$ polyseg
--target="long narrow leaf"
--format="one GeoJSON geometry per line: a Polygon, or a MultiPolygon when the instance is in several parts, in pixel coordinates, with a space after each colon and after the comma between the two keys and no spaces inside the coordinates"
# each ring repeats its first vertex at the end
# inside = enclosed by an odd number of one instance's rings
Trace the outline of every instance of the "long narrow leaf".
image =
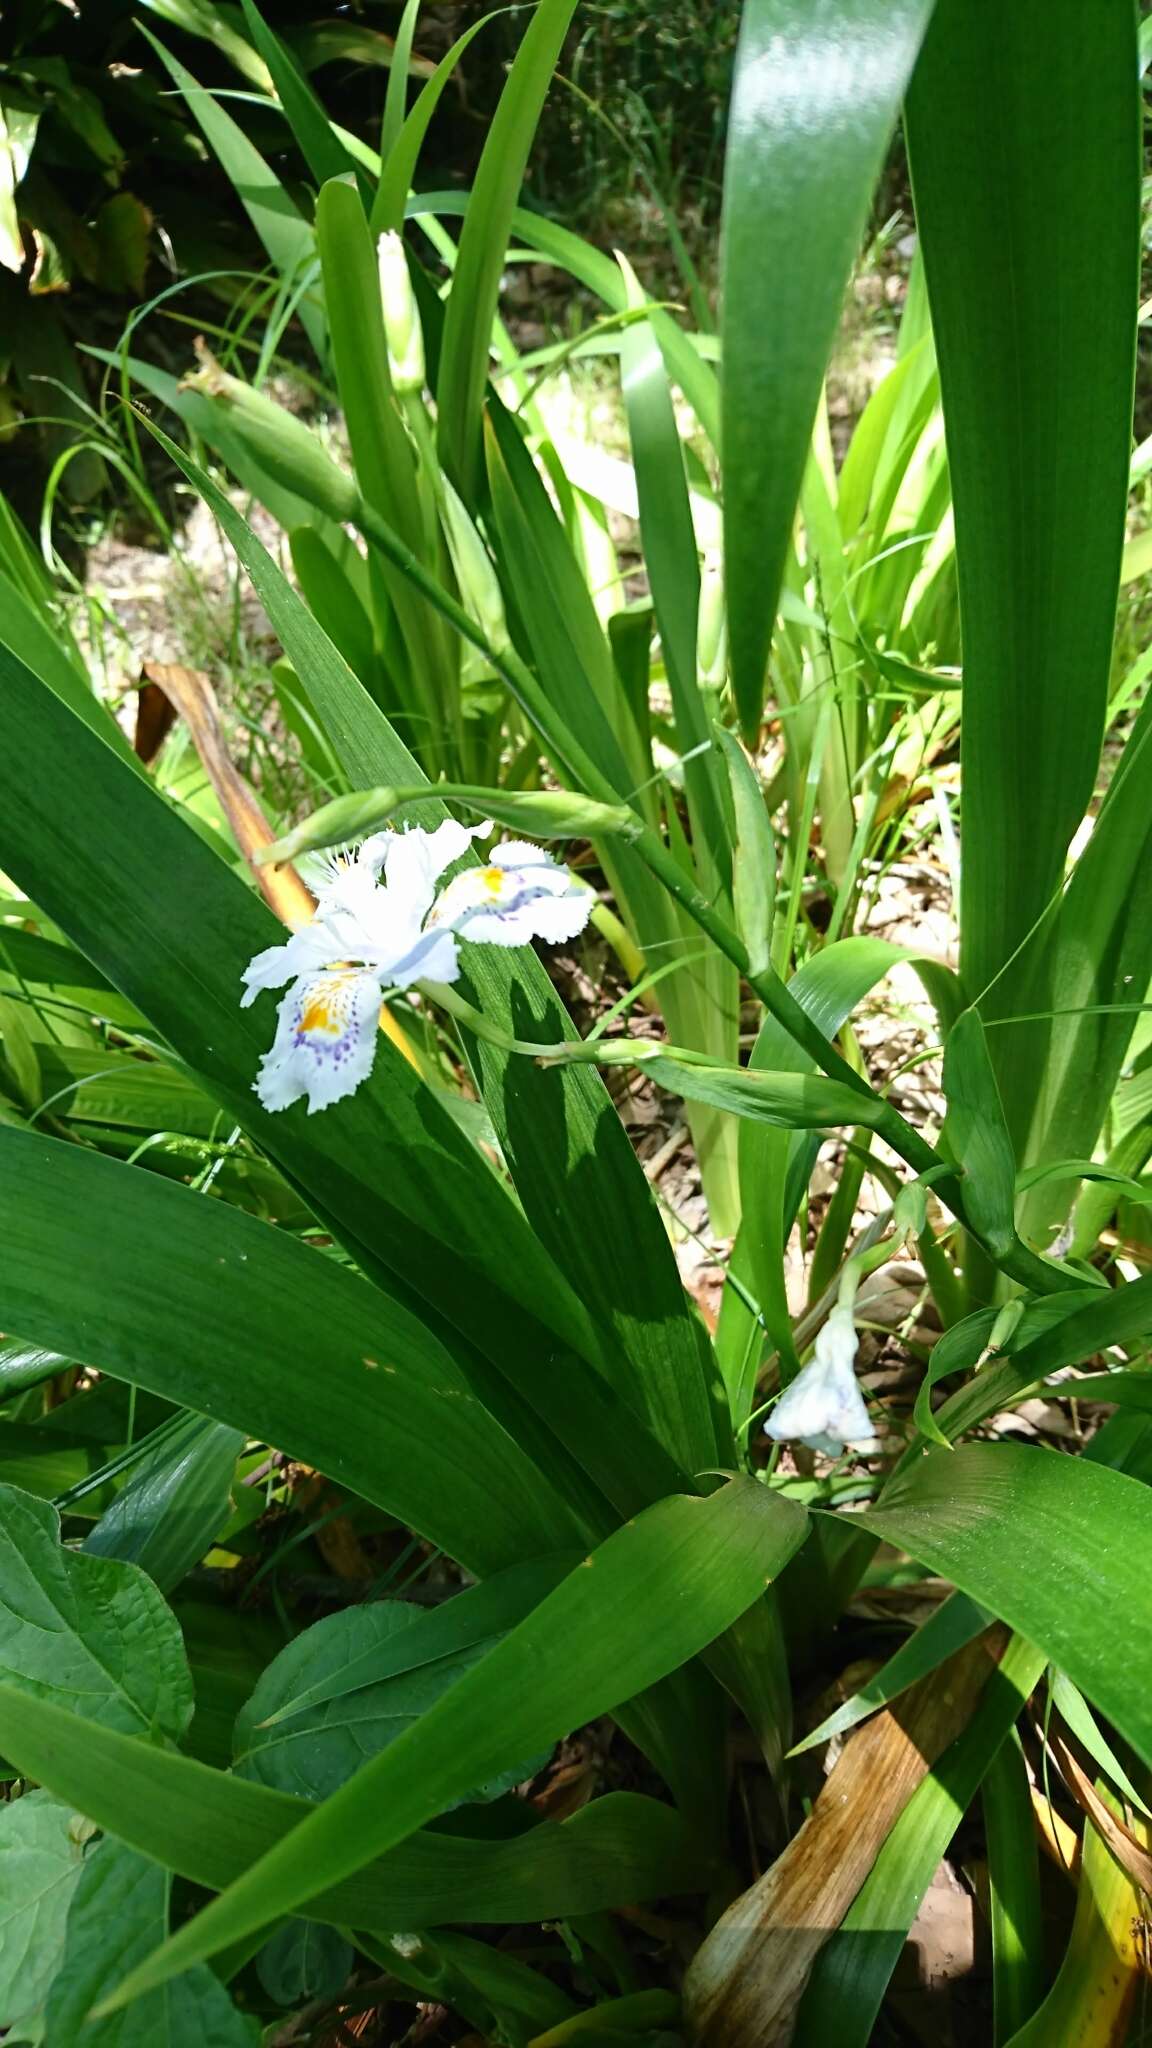
{"type": "MultiPolygon", "coordinates": [[[[1078,0],[1025,0],[1003,12],[959,0],[938,0],[908,100],[908,135],[915,199],[940,369],[955,511],[964,653],[962,973],[974,1001],[1044,910],[1060,880],[1066,849],[1090,797],[1102,734],[1127,494],[1140,216],[1140,123],[1135,13],[1123,0],[1102,0],[1087,51],[1078,0]]],[[[1027,1070],[1030,1052],[1015,1031],[997,1054],[1002,1077],[1027,1070]]]]}
{"type": "Polygon", "coordinates": [[[725,545],[734,687],[742,724],[751,739],[760,724],[766,661],[818,397],[852,259],[863,228],[872,190],[929,14],[929,0],[747,0],[738,47],[725,175],[723,288],[725,545]]]}

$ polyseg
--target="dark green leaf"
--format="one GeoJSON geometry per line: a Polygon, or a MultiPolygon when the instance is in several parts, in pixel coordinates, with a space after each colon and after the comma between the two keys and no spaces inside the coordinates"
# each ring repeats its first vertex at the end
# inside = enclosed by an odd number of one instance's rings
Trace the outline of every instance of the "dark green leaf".
{"type": "Polygon", "coordinates": [[[183,1417],[152,1455],[143,1460],[85,1540],[84,1552],[134,1562],[167,1594],[202,1557],[228,1518],[235,1465],[245,1440],[241,1431],[190,1414],[183,1417]]]}
{"type": "Polygon", "coordinates": [[[350,1972],[355,1956],[351,1945],[339,1931],[321,1923],[293,1918],[285,1922],[266,1942],[256,1958],[256,1970],[267,1994],[280,2006],[296,2006],[318,1998],[330,1999],[340,1990],[350,1972]]]}
{"type": "MultiPolygon", "coordinates": [[[[440,1620],[397,1600],[384,1600],[329,1616],[302,1632],[268,1667],[236,1722],[236,1770],[255,1781],[317,1802],[330,1796],[364,1763],[397,1738],[499,1640],[492,1630],[463,1647],[419,1655],[420,1622],[440,1620]],[[350,1687],[340,1679],[375,1662],[393,1662],[393,1672],[375,1680],[361,1674],[350,1687]],[[294,1706],[301,1694],[314,1695],[325,1695],[316,1705],[294,1706]],[[416,1638],[406,1665],[403,1645],[416,1638]]],[[[545,1757],[518,1759],[481,1788],[464,1793],[463,1798],[493,1798],[536,1772],[545,1757]]],[[[465,1594],[447,1608],[463,1605],[462,1633],[468,1634],[468,1605],[478,1596],[465,1594]]],[[[478,1592],[484,1598],[505,1573],[478,1592]]]]}
{"type": "MultiPolygon", "coordinates": [[[[963,646],[962,975],[986,1019],[1013,1009],[1012,975],[985,999],[982,994],[1059,889],[1068,845],[1091,795],[1102,736],[1127,498],[1140,222],[1140,118],[1135,10],[1111,0],[1097,11],[1089,54],[1079,0],[1024,0],[1002,13],[959,0],[938,0],[908,97],[907,128],[914,191],[941,381],[955,516],[963,646]]],[[[1010,1121],[1032,1101],[1035,1053],[1015,1030],[996,1034],[995,1055],[1010,1121]]]]}
{"type": "Polygon", "coordinates": [[[83,1845],[92,1830],[68,1805],[60,1803],[46,1791],[34,1790],[0,1808],[0,2026],[15,2029],[13,2039],[36,2039],[40,2030],[36,2018],[62,1957],[68,1908],[82,1872],[83,1845]],[[31,2021],[30,2036],[17,2023],[31,2021]]]}
{"type": "MultiPolygon", "coordinates": [[[[572,1542],[573,1526],[527,1458],[485,1410],[442,1345],[415,1318],[360,1278],[262,1223],[135,1169],[33,1134],[0,1129],[0,1218],[9,1253],[0,1282],[0,1316],[34,1336],[52,1334],[86,1361],[290,1451],[398,1515],[479,1571],[572,1542]]],[[[72,1559],[72,1568],[136,1579],[144,1576],[99,1559],[72,1559]]]]}

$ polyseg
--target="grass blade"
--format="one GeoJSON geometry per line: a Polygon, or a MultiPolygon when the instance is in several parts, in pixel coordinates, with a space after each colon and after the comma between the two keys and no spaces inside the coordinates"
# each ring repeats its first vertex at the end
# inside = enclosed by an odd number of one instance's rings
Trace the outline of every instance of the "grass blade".
{"type": "Polygon", "coordinates": [[[448,303],[438,379],[439,444],[445,469],[467,503],[472,501],[481,471],[480,419],[492,331],[513,214],[537,121],[577,0],[541,0],[529,24],[491,124],[469,200],[448,303]]]}

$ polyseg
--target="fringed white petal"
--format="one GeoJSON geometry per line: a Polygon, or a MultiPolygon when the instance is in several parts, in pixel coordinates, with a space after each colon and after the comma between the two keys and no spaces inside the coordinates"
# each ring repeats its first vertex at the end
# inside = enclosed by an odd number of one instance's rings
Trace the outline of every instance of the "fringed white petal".
{"type": "Polygon", "coordinates": [[[465,870],[451,881],[435,903],[430,922],[451,927],[470,942],[510,946],[526,945],[538,937],[552,944],[575,937],[586,925],[595,901],[593,893],[539,849],[515,840],[494,848],[490,864],[465,870]]]}
{"type": "Polygon", "coordinates": [[[243,973],[244,993],[241,998],[241,1007],[248,1007],[262,990],[279,988],[300,976],[316,972],[347,958],[347,949],[339,946],[335,935],[323,919],[318,918],[293,933],[286,943],[268,948],[254,956],[243,973]]]}
{"type": "Polygon", "coordinates": [[[491,830],[490,824],[467,827],[449,818],[430,832],[415,828],[393,833],[384,859],[383,874],[386,894],[394,910],[414,919],[418,928],[433,903],[436,883],[445,869],[467,852],[474,838],[481,837],[491,830]]]}
{"type": "Polygon", "coordinates": [[[337,968],[300,976],[280,1004],[277,1033],[271,1050],[264,1056],[255,1089],[265,1109],[278,1112],[305,1097],[310,1115],[352,1094],[371,1071],[375,1054],[381,998],[380,981],[375,974],[348,968],[337,968]]]}

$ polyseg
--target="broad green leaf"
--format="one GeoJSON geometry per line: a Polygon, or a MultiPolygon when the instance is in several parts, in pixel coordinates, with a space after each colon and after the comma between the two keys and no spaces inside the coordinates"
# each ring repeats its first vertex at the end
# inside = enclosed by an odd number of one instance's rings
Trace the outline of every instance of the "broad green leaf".
{"type": "Polygon", "coordinates": [[[69,1360],[56,1351],[27,1344],[15,1337],[0,1341],[0,1392],[5,1400],[13,1394],[39,1384],[67,1367],[69,1360]]]}
{"type": "Polygon", "coordinates": [[[1152,1593],[1143,1564],[1150,1512],[1145,1488],[1125,1474],[1046,1450],[1002,1443],[965,1445],[954,1452],[932,1451],[890,1482],[878,1507],[862,1509],[857,1518],[874,1534],[930,1566],[1021,1632],[1105,1713],[1146,1762],[1152,1758],[1152,1708],[1142,1660],[1116,1657],[1114,1617],[1122,1613],[1133,1641],[1142,1641],[1152,1624],[1152,1593]]]}
{"type": "Polygon", "coordinates": [[[41,2029],[37,2015],[62,1957],[68,1909],[81,1875],[84,1844],[92,1830],[78,1814],[43,1790],[34,1790],[0,1807],[0,2026],[14,2030],[7,2038],[15,2040],[38,2039],[41,2029]],[[26,2019],[32,2023],[28,2033],[20,2023],[26,2019]]]}
{"type": "MultiPolygon", "coordinates": [[[[1060,884],[1066,850],[1092,791],[1102,735],[1126,508],[1139,255],[1140,120],[1135,13],[1121,0],[1100,7],[1087,62],[1078,0],[1024,0],[1003,14],[959,0],[938,0],[908,97],[907,128],[916,210],[939,362],[954,503],[964,652],[961,965],[965,985],[987,1018],[1013,1008],[1011,975],[985,1002],[981,994],[1031,928],[1060,884]]],[[[1000,1033],[995,1054],[1010,1116],[1017,1072],[1028,1082],[1029,1049],[1013,1062],[1013,1033],[1000,1033]]]]}
{"type": "Polygon", "coordinates": [[[886,1840],[869,1875],[840,1926],[817,1959],[798,2017],[795,2048],[821,2048],[833,2039],[839,2048],[868,2048],[881,2000],[930,1881],[985,1773],[1042,1672],[1045,1657],[1019,1638],[1012,1641],[988,1682],[969,1727],[947,1749],[913,1794],[886,1840]]]}
{"type": "MultiPolygon", "coordinates": [[[[425,1617],[402,1601],[384,1600],[326,1617],[303,1632],[268,1667],[237,1720],[235,1767],[244,1777],[317,1802],[330,1796],[366,1762],[396,1739],[499,1640],[494,1632],[457,1650],[427,1657],[405,1669],[397,1651],[425,1617]],[[377,1680],[361,1678],[352,1690],[336,1690],[335,1673],[391,1651],[399,1668],[377,1680]],[[301,1693],[314,1693],[320,1688],[328,1695],[322,1702],[284,1714],[301,1693]]],[[[494,1798],[539,1769],[546,1757],[520,1758],[482,1787],[470,1789],[463,1798],[494,1798]]]]}
{"type": "Polygon", "coordinates": [[[896,115],[932,6],[927,0],[746,0],[737,54],[725,171],[723,284],[723,418],[725,541],[733,679],[741,723],[751,741],[760,725],[767,656],[814,417],[847,279],[896,115]]]}
{"type": "Polygon", "coordinates": [[[4,607],[0,641],[39,676],[108,743],[126,759],[133,758],[128,742],[105,704],[95,694],[86,675],[72,653],[69,639],[62,637],[60,625],[47,604],[36,604],[16,585],[5,580],[3,589],[4,607]]]}
{"type": "Polygon", "coordinates": [[[512,217],[537,121],[577,0],[540,0],[527,29],[489,129],[473,185],[456,259],[445,324],[437,389],[440,449],[445,468],[466,502],[471,501],[480,469],[480,419],[492,331],[512,217]]]}
{"type": "MultiPolygon", "coordinates": [[[[309,1916],[336,1925],[390,1930],[457,1921],[499,1924],[558,1918],[705,1889],[719,1872],[670,1806],[637,1795],[616,1794],[595,1800],[562,1826],[546,1821],[508,1839],[473,1839],[445,1831],[416,1833],[403,1846],[309,1903],[309,1916]]],[[[0,1683],[0,1750],[28,1775],[58,1789],[79,1811],[166,1867],[212,1890],[222,1890],[316,1809],[178,1754],[118,1735],[0,1683]]]]}
{"type": "MultiPolygon", "coordinates": [[[[265,1224],[130,1167],[31,1133],[0,1129],[0,1214],[10,1251],[0,1283],[0,1316],[32,1337],[52,1335],[88,1362],[291,1452],[390,1511],[481,1572],[572,1542],[574,1526],[546,1482],[476,1397],[458,1366],[429,1330],[377,1288],[265,1224]]],[[[69,1560],[75,1569],[148,1583],[131,1568],[89,1558],[69,1560]]]]}
{"type": "Polygon", "coordinates": [[[108,1838],[89,1854],[71,1896],[62,1955],[47,1998],[43,2048],[255,2048],[261,2036],[256,2021],[239,2013],[215,1973],[202,1964],[147,1996],[127,2010],[104,2019],[90,2020],[91,2008],[167,1934],[171,1880],[167,1870],[120,1842],[108,1838]]]}
{"type": "Polygon", "coordinates": [[[132,1032],[143,1028],[146,1023],[140,1012],[119,993],[79,951],[16,925],[0,924],[0,968],[10,970],[14,988],[23,984],[39,1002],[103,1019],[132,1032]]]}
{"type": "MultiPolygon", "coordinates": [[[[1014,1073],[1030,1063],[1020,1082],[1026,1092],[1015,1117],[1024,1160],[1046,1162],[1091,1152],[1108,1113],[1139,1016],[1132,1006],[1152,980],[1152,697],[1148,698],[1134,721],[1090,837],[1061,896],[1012,970],[1016,1009],[1036,1021],[1009,1022],[991,1033],[992,1054],[1012,1060],[1014,1073]],[[1025,1126],[1025,1109],[1031,1108],[1031,1128],[1025,1126]]],[[[1068,1212],[1069,1189],[1037,1186],[1021,1203],[1021,1229],[1036,1241],[1068,1212]]]]}
{"type": "Polygon", "coordinates": [[[128,1561],[140,1566],[164,1593],[170,1592],[202,1557],[229,1517],[231,1487],[237,1459],[245,1440],[241,1431],[189,1414],[181,1418],[160,1447],[137,1467],[85,1540],[85,1553],[128,1561]]]}
{"type": "Polygon", "coordinates": [[[266,1730],[348,1695],[421,1670],[439,1660],[487,1649],[559,1583],[577,1561],[574,1555],[559,1555],[512,1567],[428,1610],[396,1600],[353,1607],[338,1617],[338,1629],[321,1624],[300,1637],[276,1659],[276,1673],[245,1706],[243,1718],[253,1740],[266,1739],[266,1730]],[[278,1695],[269,1705],[268,1692],[278,1695]]]}
{"type": "Polygon", "coordinates": [[[405,1838],[471,1785],[651,1686],[715,1640],[749,1608],[803,1540],[807,1516],[753,1480],[736,1479],[707,1499],[670,1496],[612,1535],[548,1598],[396,1741],[121,1986],[120,2003],[297,1906],[405,1838]],[[642,1632],[634,1626],[638,1610],[646,1617],[642,1632]]]}
{"type": "MultiPolygon", "coordinates": [[[[10,744],[0,760],[0,863],[34,887],[39,902],[147,1012],[237,1123],[250,1132],[394,1295],[431,1302],[488,1355],[470,1368],[485,1379],[485,1400],[532,1437],[534,1453],[592,1506],[565,1439],[581,1435],[583,1455],[603,1469],[623,1513],[674,1484],[675,1470],[584,1359],[598,1357],[598,1343],[579,1305],[488,1165],[390,1042],[381,1038],[372,1082],[324,1117],[262,1112],[250,1084],[271,1034],[271,1002],[239,1010],[240,977],[250,956],[280,935],[275,921],[218,858],[29,674],[1,658],[10,744]],[[51,757],[73,794],[63,820],[48,788],[19,773],[21,754],[51,757]],[[581,1377],[587,1394],[562,1416],[539,1356],[554,1355],[570,1401],[581,1377]],[[154,877],[182,915],[157,924],[154,877]]],[[[665,1292],[684,1317],[672,1256],[645,1183],[606,1094],[600,1087],[592,1098],[605,1125],[604,1143],[622,1147],[672,1275],[665,1292]]],[[[496,969],[507,987],[520,986],[525,971],[500,954],[496,969]]],[[[518,1061],[517,1092],[531,1090],[533,1069],[518,1061]]],[[[557,1020],[561,1015],[542,969],[532,961],[557,1020]]],[[[562,1105],[567,1089],[537,1090],[562,1105]]]]}
{"type": "Polygon", "coordinates": [[[74,1704],[85,1717],[115,1729],[174,1739],[181,1734],[192,1714],[192,1689],[179,1627],[154,1584],[135,1566],[62,1549],[57,1514],[50,1504],[8,1486],[0,1489],[0,1662],[6,1677],[39,1699],[74,1704]]]}
{"type": "Polygon", "coordinates": [[[982,1810],[988,1853],[989,1916],[993,1951],[993,2004],[996,2048],[1010,2037],[1032,2014],[1043,1996],[1045,1947],[1036,1823],[1032,1804],[1030,1775],[1017,1732],[1013,1730],[994,1753],[982,1778],[982,1810]]]}

